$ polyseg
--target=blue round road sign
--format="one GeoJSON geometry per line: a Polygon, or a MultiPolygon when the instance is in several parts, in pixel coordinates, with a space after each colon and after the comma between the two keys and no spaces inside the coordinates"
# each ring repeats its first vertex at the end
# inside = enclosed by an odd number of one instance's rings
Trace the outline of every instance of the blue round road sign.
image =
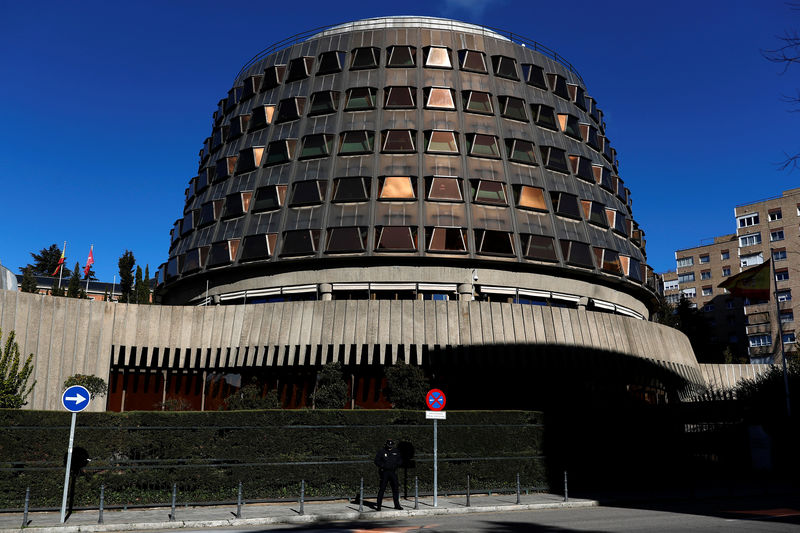
{"type": "Polygon", "coordinates": [[[445,394],[441,390],[437,389],[431,389],[426,396],[426,403],[429,409],[435,411],[439,411],[443,410],[445,406],[446,400],[445,394]]]}
{"type": "Polygon", "coordinates": [[[65,409],[71,412],[79,412],[87,408],[89,404],[91,396],[87,389],[85,387],[78,385],[74,385],[65,390],[62,395],[61,401],[65,409]]]}

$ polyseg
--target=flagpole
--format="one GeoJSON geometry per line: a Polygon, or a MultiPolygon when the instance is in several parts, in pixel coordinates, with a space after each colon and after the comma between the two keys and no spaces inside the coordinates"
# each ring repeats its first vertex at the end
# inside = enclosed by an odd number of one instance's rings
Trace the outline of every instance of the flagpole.
{"type": "MultiPolygon", "coordinates": [[[[60,270],[59,271],[59,278],[58,289],[60,290],[61,286],[63,271],[64,266],[62,262],[60,270]]],[[[62,255],[64,259],[64,263],[66,259],[65,251],[66,253],[66,241],[64,241],[64,247],[63,245],[62,255]]]]}
{"type": "MultiPolygon", "coordinates": [[[[90,278],[89,273],[91,265],[91,264],[87,264],[86,285],[86,287],[85,291],[88,297],[89,287],[89,280],[90,278]]],[[[94,244],[90,245],[90,257],[93,257],[92,253],[93,249],[93,245],[94,244]]],[[[87,262],[88,263],[88,259],[87,262]]]]}
{"type": "Polygon", "coordinates": [[[782,367],[785,393],[787,417],[791,418],[791,407],[790,394],[788,380],[787,366],[783,338],[783,334],[778,297],[777,279],[775,275],[774,256],[773,248],[770,246],[770,252],[772,281],[774,284],[774,290],[773,294],[775,301],[776,313],[776,317],[778,325],[779,338],[781,353],[782,367]]]}

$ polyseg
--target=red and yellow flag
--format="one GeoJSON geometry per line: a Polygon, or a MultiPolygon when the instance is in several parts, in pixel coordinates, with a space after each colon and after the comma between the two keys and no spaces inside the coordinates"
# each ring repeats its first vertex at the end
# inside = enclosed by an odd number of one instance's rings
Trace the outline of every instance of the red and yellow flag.
{"type": "Polygon", "coordinates": [[[65,255],[66,243],[65,241],[60,258],[58,262],[55,270],[52,275],[52,276],[56,276],[59,272],[61,269],[65,261],[65,255]]]}
{"type": "Polygon", "coordinates": [[[736,275],[732,276],[719,285],[720,288],[725,288],[734,296],[743,297],[755,300],[770,300],[770,259],[765,262],[736,275]]]}

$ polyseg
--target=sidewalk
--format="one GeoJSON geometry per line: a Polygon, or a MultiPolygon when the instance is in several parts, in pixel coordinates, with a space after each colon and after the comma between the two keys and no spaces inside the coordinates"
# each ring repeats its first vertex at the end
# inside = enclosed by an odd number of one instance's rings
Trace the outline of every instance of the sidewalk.
{"type": "MultiPolygon", "coordinates": [[[[319,502],[304,502],[304,513],[300,514],[299,503],[257,504],[246,504],[242,506],[241,518],[235,518],[236,506],[198,507],[176,506],[175,521],[170,521],[170,507],[104,511],[104,524],[98,524],[98,511],[76,511],[61,525],[59,512],[43,512],[29,513],[27,526],[24,530],[29,533],[63,533],[150,530],[179,528],[234,527],[244,528],[270,524],[297,524],[324,521],[386,519],[414,516],[449,514],[463,514],[477,512],[505,512],[526,510],[584,507],[597,506],[597,501],[573,498],[564,503],[563,496],[548,494],[520,495],[520,504],[516,504],[516,494],[471,495],[471,506],[467,508],[465,495],[438,497],[438,506],[434,508],[432,497],[419,498],[419,508],[415,510],[413,499],[401,501],[403,510],[394,510],[391,506],[391,497],[384,501],[390,505],[380,512],[374,511],[374,501],[365,501],[363,512],[359,512],[359,505],[342,500],[319,502]]],[[[23,514],[19,513],[0,513],[0,533],[22,531],[23,514]]]]}

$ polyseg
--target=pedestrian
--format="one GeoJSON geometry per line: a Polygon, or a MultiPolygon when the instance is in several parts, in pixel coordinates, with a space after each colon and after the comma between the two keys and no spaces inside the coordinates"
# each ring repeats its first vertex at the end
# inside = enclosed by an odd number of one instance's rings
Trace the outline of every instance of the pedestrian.
{"type": "Polygon", "coordinates": [[[389,439],[381,449],[377,452],[374,463],[378,468],[380,480],[376,510],[380,511],[385,490],[388,482],[391,487],[395,509],[402,510],[399,500],[399,485],[396,470],[402,463],[402,457],[393,440],[389,439]]]}

